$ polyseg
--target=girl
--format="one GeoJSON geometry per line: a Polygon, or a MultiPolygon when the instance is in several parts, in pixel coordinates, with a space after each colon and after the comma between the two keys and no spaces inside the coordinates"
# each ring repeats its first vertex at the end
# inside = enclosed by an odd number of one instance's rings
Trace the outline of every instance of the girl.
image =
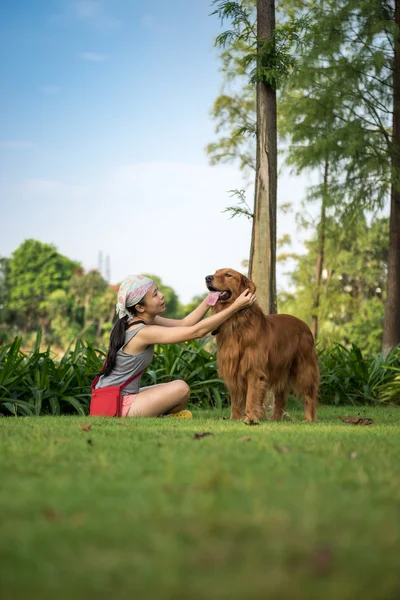
{"type": "MultiPolygon", "coordinates": [[[[218,327],[237,311],[250,306],[255,300],[255,295],[246,290],[232,305],[219,313],[202,320],[209,308],[206,299],[191,313],[182,320],[164,318],[159,315],[165,310],[164,296],[151,279],[140,275],[131,275],[123,281],[119,289],[116,310],[119,317],[111,333],[110,344],[104,367],[96,388],[122,384],[134,375],[145,370],[152,360],[155,344],[175,344],[202,337],[218,327]]],[[[180,417],[191,417],[191,413],[185,409],[190,395],[190,387],[182,380],[140,388],[140,376],[122,389],[123,398],[122,417],[154,417],[162,415],[180,417]]]]}

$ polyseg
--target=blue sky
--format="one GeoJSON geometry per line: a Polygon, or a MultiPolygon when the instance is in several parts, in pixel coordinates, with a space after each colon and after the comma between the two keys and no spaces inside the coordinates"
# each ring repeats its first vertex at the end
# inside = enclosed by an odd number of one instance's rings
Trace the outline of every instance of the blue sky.
{"type": "MultiPolygon", "coordinates": [[[[230,220],[221,210],[231,202],[226,191],[243,185],[237,166],[210,167],[203,148],[214,139],[214,126],[208,113],[221,85],[218,57],[212,41],[221,28],[218,19],[209,15],[212,9],[208,0],[39,0],[15,0],[0,3],[1,92],[0,99],[0,160],[1,226],[0,255],[8,256],[28,237],[56,245],[60,252],[82,263],[86,269],[97,267],[99,250],[110,257],[113,284],[132,272],[153,272],[174,288],[184,303],[203,290],[203,276],[225,265],[239,269],[242,260],[248,258],[251,224],[243,219],[230,220]]],[[[292,178],[285,172],[279,182],[279,202],[292,201],[297,207],[304,193],[305,178],[292,178]]],[[[284,216],[279,223],[279,234],[295,232],[293,216],[284,216]]]]}

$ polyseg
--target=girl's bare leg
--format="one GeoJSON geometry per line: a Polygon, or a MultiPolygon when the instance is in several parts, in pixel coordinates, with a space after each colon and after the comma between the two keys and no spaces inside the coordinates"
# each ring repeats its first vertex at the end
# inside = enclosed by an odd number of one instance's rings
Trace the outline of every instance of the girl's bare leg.
{"type": "Polygon", "coordinates": [[[176,413],[185,408],[189,399],[190,393],[190,388],[183,380],[179,380],[142,388],[132,403],[126,417],[155,417],[162,414],[176,413]]]}

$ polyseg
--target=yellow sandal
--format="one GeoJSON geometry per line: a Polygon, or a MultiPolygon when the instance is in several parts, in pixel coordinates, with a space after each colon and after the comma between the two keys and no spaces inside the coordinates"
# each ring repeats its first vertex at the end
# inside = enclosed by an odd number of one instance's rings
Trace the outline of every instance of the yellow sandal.
{"type": "Polygon", "coordinates": [[[192,413],[188,410],[182,410],[176,413],[172,413],[165,415],[165,417],[180,418],[192,418],[192,413]]]}

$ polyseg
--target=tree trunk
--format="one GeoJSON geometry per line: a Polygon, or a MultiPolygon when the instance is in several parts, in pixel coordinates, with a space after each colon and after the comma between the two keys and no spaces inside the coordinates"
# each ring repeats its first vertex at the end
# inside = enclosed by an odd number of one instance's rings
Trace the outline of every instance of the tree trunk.
{"type": "Polygon", "coordinates": [[[383,338],[383,350],[388,351],[400,342],[400,0],[395,1],[395,14],[396,34],[394,49],[393,92],[393,124],[392,157],[392,176],[390,222],[388,267],[387,290],[387,296],[385,310],[383,338]]]}
{"type": "Polygon", "coordinates": [[[326,206],[326,202],[328,183],[329,164],[327,159],[325,162],[324,174],[323,189],[318,237],[318,245],[316,267],[316,273],[314,297],[312,308],[312,319],[311,330],[316,342],[318,335],[318,331],[319,321],[318,312],[320,301],[321,284],[323,267],[324,261],[325,241],[326,206]]]}
{"type": "Polygon", "coordinates": [[[90,301],[90,295],[88,294],[89,295],[85,296],[83,308],[84,309],[83,322],[83,329],[86,329],[87,327],[87,318],[90,301]]]}
{"type": "Polygon", "coordinates": [[[39,322],[42,332],[42,343],[45,344],[46,344],[47,332],[47,327],[49,323],[49,319],[45,317],[39,317],[39,322]]]}
{"type": "Polygon", "coordinates": [[[105,321],[104,317],[100,317],[97,323],[96,336],[96,344],[98,344],[99,343],[102,329],[105,322],[105,321]]]}
{"type": "MultiPolygon", "coordinates": [[[[277,313],[276,294],[276,221],[277,191],[277,142],[276,91],[268,84],[264,82],[257,82],[257,141],[254,213],[249,268],[249,276],[255,283],[257,287],[257,299],[260,306],[267,313],[277,313]]],[[[275,0],[257,0],[257,22],[258,52],[261,52],[263,45],[262,40],[271,39],[275,26],[275,0]]]]}

